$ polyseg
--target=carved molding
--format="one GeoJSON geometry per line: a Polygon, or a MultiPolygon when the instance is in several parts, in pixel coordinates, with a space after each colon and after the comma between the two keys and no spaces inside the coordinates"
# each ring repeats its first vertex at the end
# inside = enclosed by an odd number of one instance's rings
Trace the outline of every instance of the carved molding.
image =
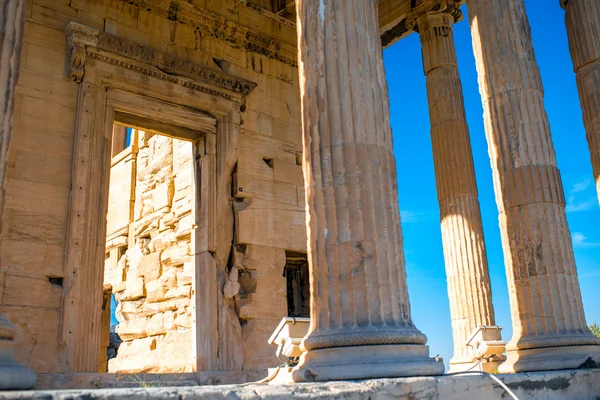
{"type": "MultiPolygon", "coordinates": [[[[261,7],[251,4],[246,0],[236,0],[239,4],[247,7],[252,9],[257,12],[270,19],[272,19],[278,22],[286,25],[296,30],[296,23],[289,19],[267,10],[261,7]]],[[[295,4],[291,2],[291,5],[295,10],[295,4]]],[[[286,8],[291,6],[287,5],[286,8]]]]}
{"type": "Polygon", "coordinates": [[[254,82],[233,76],[220,71],[177,58],[173,56],[138,44],[78,23],[71,22],[66,28],[68,51],[67,75],[80,84],[85,73],[85,64],[90,58],[127,69],[214,96],[221,97],[231,101],[242,101],[258,85],[254,82]]]}
{"type": "MultiPolygon", "coordinates": [[[[297,47],[278,42],[273,38],[257,33],[250,28],[242,26],[215,14],[205,9],[200,9],[186,1],[178,0],[128,0],[127,3],[159,15],[169,20],[191,25],[203,35],[207,35],[230,43],[251,52],[257,53],[292,66],[297,67],[297,47]]],[[[235,0],[241,5],[249,7],[272,19],[289,26],[296,27],[293,23],[265,10],[247,3],[247,0],[235,0]]]]}

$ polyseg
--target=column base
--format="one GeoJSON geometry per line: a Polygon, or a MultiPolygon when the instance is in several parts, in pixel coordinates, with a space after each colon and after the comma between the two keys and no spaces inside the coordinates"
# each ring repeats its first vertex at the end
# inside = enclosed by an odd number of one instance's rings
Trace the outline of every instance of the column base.
{"type": "Polygon", "coordinates": [[[588,368],[596,368],[600,367],[600,346],[589,345],[587,346],[572,346],[554,347],[520,350],[511,350],[506,353],[507,360],[499,366],[499,373],[509,373],[556,370],[588,368]]]}
{"type": "Polygon", "coordinates": [[[34,372],[18,363],[15,359],[13,353],[14,338],[16,329],[4,315],[0,313],[0,390],[24,390],[34,388],[36,381],[36,376],[34,372]]]}
{"type": "Polygon", "coordinates": [[[36,376],[34,372],[29,369],[14,362],[6,365],[0,365],[0,390],[22,390],[31,389],[35,386],[36,380],[36,376]]]}
{"type": "Polygon", "coordinates": [[[430,376],[441,375],[445,372],[443,363],[430,358],[428,345],[369,345],[365,346],[342,347],[310,350],[306,352],[301,356],[299,365],[293,369],[292,374],[294,382],[304,382],[363,379],[422,376],[430,376]]]}

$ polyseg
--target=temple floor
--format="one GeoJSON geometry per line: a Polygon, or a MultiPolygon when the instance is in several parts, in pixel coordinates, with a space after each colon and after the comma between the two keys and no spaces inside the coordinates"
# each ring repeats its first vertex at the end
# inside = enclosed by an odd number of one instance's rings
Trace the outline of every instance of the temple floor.
{"type": "MultiPolygon", "coordinates": [[[[585,369],[513,374],[509,375],[494,375],[507,387],[504,388],[489,376],[480,374],[446,375],[435,377],[424,377],[331,382],[288,385],[250,384],[211,386],[160,387],[161,381],[157,376],[155,381],[140,379],[140,387],[101,389],[20,391],[0,393],[0,399],[67,399],[71,400],[82,399],[228,399],[332,399],[446,399],[450,400],[467,399],[527,399],[560,400],[564,399],[593,400],[600,398],[600,369],[585,369]]],[[[163,375],[163,383],[174,382],[167,375],[163,375]]],[[[185,379],[188,383],[194,379],[185,379]]]]}

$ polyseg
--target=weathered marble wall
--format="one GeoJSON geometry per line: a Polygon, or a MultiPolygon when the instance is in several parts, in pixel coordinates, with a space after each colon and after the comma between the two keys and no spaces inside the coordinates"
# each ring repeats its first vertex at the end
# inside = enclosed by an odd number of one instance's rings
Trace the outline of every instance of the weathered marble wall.
{"type": "MultiPolygon", "coordinates": [[[[240,288],[229,293],[230,299],[219,293],[216,300],[219,311],[219,356],[229,361],[218,368],[232,370],[249,370],[265,368],[279,363],[266,341],[285,311],[285,280],[282,275],[286,250],[306,252],[303,181],[299,153],[301,149],[300,113],[295,28],[276,16],[261,12],[237,0],[174,1],[178,10],[201,9],[206,18],[202,23],[176,22],[154,12],[156,1],[74,0],[67,2],[51,0],[27,0],[25,10],[25,26],[20,75],[15,99],[14,134],[9,153],[2,249],[4,272],[2,310],[20,329],[16,345],[16,358],[41,374],[67,371],[65,349],[60,330],[63,313],[66,238],[72,179],[74,137],[79,85],[65,75],[66,46],[65,27],[74,21],[180,58],[255,82],[259,85],[247,99],[244,112],[240,112],[239,137],[232,139],[237,156],[234,170],[218,172],[229,175],[235,186],[228,204],[231,222],[229,231],[219,231],[216,259],[218,281],[220,289],[239,275],[240,288]],[[227,35],[210,27],[215,21],[228,29],[251,30],[253,35],[227,35]]],[[[190,286],[182,283],[188,275],[184,252],[172,240],[180,224],[189,223],[182,218],[160,242],[139,243],[140,270],[162,247],[161,264],[167,261],[166,252],[173,256],[161,276],[143,275],[146,296],[173,296],[168,300],[184,302],[190,297],[190,286]],[[168,282],[152,291],[150,282],[162,279],[168,282]]],[[[182,339],[172,343],[187,341],[188,310],[183,304],[184,313],[165,310],[144,328],[166,336],[164,325],[176,327],[182,339]]],[[[150,201],[156,211],[171,187],[166,185],[135,207],[139,215],[150,215],[150,201]]],[[[124,284],[115,282],[112,290],[131,304],[136,303],[133,287],[140,288],[138,279],[125,280],[125,291],[115,292],[124,284]]],[[[131,245],[125,268],[134,270],[134,249],[131,245]]],[[[118,314],[123,318],[131,312],[123,301],[118,314]]],[[[127,340],[120,351],[123,360],[129,346],[127,340]]],[[[151,346],[152,339],[140,338],[151,346]]],[[[139,161],[144,156],[140,148],[139,161]]],[[[148,152],[154,145],[149,141],[148,152]]]]}

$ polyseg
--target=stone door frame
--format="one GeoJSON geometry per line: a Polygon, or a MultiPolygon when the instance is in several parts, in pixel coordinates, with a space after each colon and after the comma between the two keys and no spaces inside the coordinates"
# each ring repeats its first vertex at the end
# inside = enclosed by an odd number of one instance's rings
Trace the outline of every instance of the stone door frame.
{"type": "Polygon", "coordinates": [[[200,174],[195,176],[197,226],[192,237],[195,254],[195,274],[193,282],[195,305],[194,325],[194,371],[214,371],[219,369],[218,344],[217,326],[218,322],[217,295],[219,288],[216,259],[226,258],[229,250],[216,241],[216,233],[233,232],[233,217],[230,202],[231,177],[237,158],[237,146],[241,116],[246,96],[256,87],[255,83],[223,73],[218,70],[194,64],[76,23],[67,26],[67,75],[80,84],[74,144],[71,195],[67,230],[63,306],[62,311],[60,372],[97,372],[100,346],[100,329],[111,147],[112,125],[117,113],[138,117],[156,128],[167,127],[174,129],[179,137],[201,131],[204,148],[200,153],[200,174]]]}

